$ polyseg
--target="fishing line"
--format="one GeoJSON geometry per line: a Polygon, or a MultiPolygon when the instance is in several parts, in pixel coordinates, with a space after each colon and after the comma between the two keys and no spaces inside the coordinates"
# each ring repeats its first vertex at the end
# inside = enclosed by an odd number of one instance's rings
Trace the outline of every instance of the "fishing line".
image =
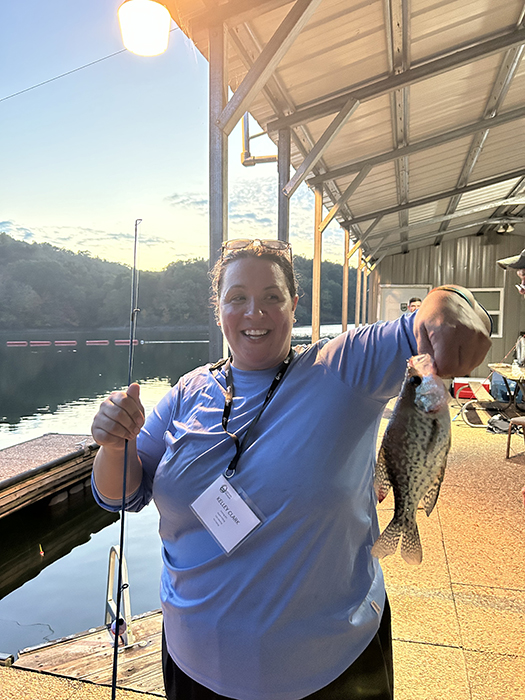
{"type": "MultiPolygon", "coordinates": [[[[111,692],[111,700],[115,700],[116,693],[118,655],[118,648],[120,636],[120,612],[122,593],[127,584],[122,585],[123,562],[124,550],[126,493],[127,487],[128,445],[128,440],[125,440],[124,455],[121,512],[121,525],[120,529],[117,586],[113,660],[111,692]]],[[[137,308],[138,290],[137,254],[138,244],[138,226],[142,219],[136,219],[135,224],[133,264],[131,286],[130,317],[129,351],[128,356],[128,388],[132,381],[132,376],[134,352],[134,346],[137,316],[140,310],[137,308]]]]}

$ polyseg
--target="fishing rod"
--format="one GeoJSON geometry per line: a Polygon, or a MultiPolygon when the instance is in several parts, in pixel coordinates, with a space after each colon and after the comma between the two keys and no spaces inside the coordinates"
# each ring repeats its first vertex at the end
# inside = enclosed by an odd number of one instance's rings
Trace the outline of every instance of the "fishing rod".
{"type": "MultiPolygon", "coordinates": [[[[123,477],[121,509],[121,525],[120,529],[118,566],[115,620],[112,679],[111,690],[111,700],[115,700],[116,694],[118,656],[118,646],[120,635],[120,611],[122,595],[124,588],[122,584],[124,547],[126,494],[127,484],[128,450],[128,441],[126,438],[124,450],[123,477]]],[[[133,366],[135,337],[137,316],[140,310],[137,306],[138,300],[138,281],[137,260],[138,238],[138,226],[143,220],[138,218],[135,222],[133,264],[131,286],[129,347],[128,360],[128,379],[127,386],[131,385],[133,366]]]]}

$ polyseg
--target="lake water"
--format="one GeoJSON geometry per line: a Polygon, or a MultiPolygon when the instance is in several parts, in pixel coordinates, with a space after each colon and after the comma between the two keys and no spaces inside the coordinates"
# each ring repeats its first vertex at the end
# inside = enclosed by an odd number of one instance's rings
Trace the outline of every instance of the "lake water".
{"type": "MultiPolygon", "coordinates": [[[[104,620],[109,548],[119,543],[119,516],[99,509],[87,488],[64,504],[51,508],[45,503],[35,505],[0,520],[0,652],[16,654],[20,649],[102,625],[104,620]]],[[[127,332],[97,333],[0,333],[0,449],[52,432],[89,435],[92,418],[102,400],[113,390],[125,388],[127,382],[128,348],[115,346],[114,339],[126,339],[127,332]],[[54,340],[77,340],[76,347],[57,347],[54,340]],[[109,339],[108,346],[86,346],[86,340],[109,339]],[[6,347],[7,341],[28,341],[28,347],[6,347]],[[31,347],[30,340],[52,341],[48,347],[31,347]]],[[[208,342],[179,334],[138,330],[139,343],[135,349],[133,379],[140,382],[142,401],[148,413],[183,373],[208,361],[208,342]]],[[[128,566],[132,615],[159,608],[158,592],[161,564],[156,507],[151,504],[138,514],[126,514],[126,533],[125,553],[128,566]]],[[[340,326],[324,326],[321,334],[337,335],[340,326]]],[[[293,329],[297,338],[308,336],[311,329],[293,329]]]]}

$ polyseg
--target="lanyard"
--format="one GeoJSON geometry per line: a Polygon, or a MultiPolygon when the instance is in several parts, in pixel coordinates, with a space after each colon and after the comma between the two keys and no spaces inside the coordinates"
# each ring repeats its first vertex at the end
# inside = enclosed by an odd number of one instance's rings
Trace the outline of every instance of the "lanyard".
{"type": "Polygon", "coordinates": [[[225,477],[229,479],[234,476],[239,459],[247,444],[248,437],[259,420],[264,410],[273,396],[283,378],[285,373],[289,366],[294,355],[292,347],[288,355],[279,367],[265,398],[262,406],[258,413],[248,427],[241,442],[236,434],[229,432],[227,428],[233,402],[233,380],[230,359],[225,363],[224,370],[227,388],[222,420],[222,425],[224,430],[234,441],[236,449],[236,453],[225,472],[225,477]]]}

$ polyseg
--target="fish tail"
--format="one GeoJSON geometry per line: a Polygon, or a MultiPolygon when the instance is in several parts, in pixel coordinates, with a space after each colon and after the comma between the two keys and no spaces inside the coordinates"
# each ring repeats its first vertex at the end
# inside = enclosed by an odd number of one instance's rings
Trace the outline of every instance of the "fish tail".
{"type": "Polygon", "coordinates": [[[393,554],[397,548],[402,531],[399,521],[398,522],[394,517],[374,544],[371,551],[372,556],[380,558],[393,554]]]}
{"type": "Polygon", "coordinates": [[[415,520],[410,523],[406,523],[403,533],[401,545],[401,554],[404,560],[409,564],[416,565],[421,564],[422,560],[422,548],[418,528],[415,520]]]}

